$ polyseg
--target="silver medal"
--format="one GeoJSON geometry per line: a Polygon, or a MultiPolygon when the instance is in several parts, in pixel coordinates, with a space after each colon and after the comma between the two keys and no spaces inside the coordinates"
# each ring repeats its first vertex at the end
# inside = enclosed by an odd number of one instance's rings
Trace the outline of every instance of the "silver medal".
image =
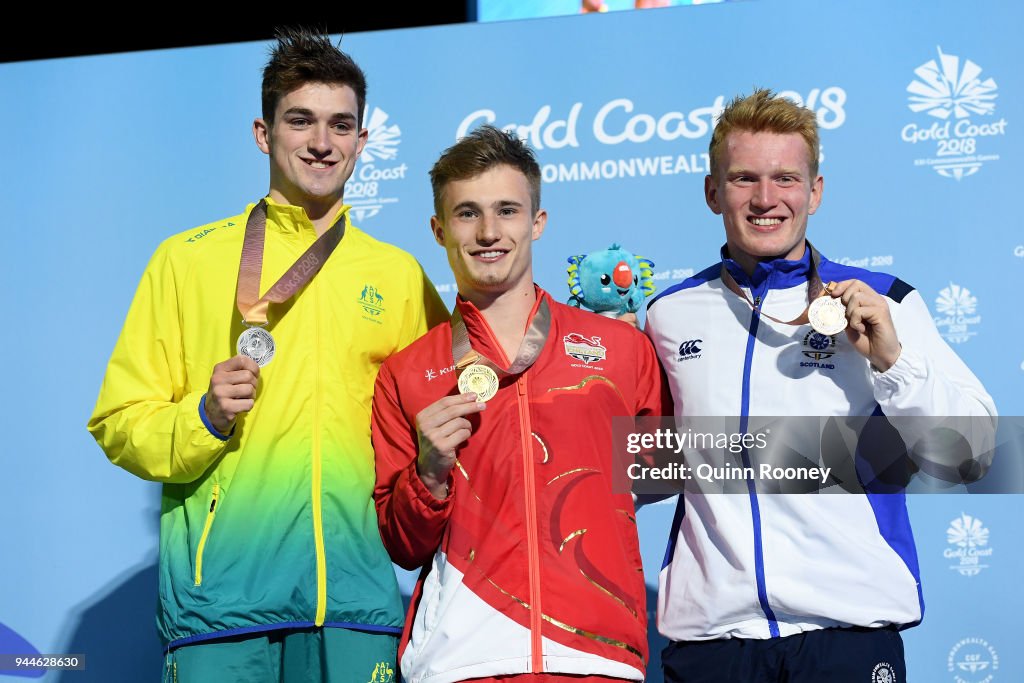
{"type": "Polygon", "coordinates": [[[237,352],[252,359],[261,367],[267,365],[273,358],[275,351],[275,343],[271,334],[262,327],[253,326],[244,330],[237,340],[237,352]]]}
{"type": "Polygon", "coordinates": [[[818,297],[811,302],[808,311],[808,316],[811,327],[817,332],[823,335],[831,336],[843,331],[847,326],[846,307],[840,299],[825,295],[818,297]]]}

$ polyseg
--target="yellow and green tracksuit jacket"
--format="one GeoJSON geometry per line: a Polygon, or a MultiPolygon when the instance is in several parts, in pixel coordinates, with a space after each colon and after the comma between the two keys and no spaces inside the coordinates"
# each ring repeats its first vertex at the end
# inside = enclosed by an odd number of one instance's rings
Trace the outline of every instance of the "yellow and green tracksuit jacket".
{"type": "MultiPolygon", "coordinates": [[[[158,629],[168,648],[220,637],[283,628],[331,626],[399,634],[404,620],[392,566],[380,540],[373,502],[374,459],[370,438],[370,407],[375,377],[381,362],[449,315],[417,262],[408,253],[376,240],[348,223],[343,239],[320,272],[288,302],[270,305],[268,326],[277,344],[276,356],[261,371],[254,408],[237,419],[231,435],[219,435],[207,424],[202,402],[215,364],[236,355],[235,342],[244,328],[234,299],[242,244],[247,212],[173,236],[158,248],[144,274],[111,359],[88,427],[111,461],[144,479],[164,482],[161,515],[158,629]]],[[[269,202],[261,292],[265,292],[317,237],[303,209],[269,202]]]]}

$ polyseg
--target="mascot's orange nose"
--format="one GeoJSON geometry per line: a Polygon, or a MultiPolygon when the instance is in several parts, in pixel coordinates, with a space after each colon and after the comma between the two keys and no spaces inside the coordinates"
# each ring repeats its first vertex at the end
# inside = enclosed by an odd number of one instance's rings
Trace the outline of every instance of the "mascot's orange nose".
{"type": "Polygon", "coordinates": [[[618,287],[623,288],[627,288],[632,285],[632,281],[633,277],[632,272],[628,264],[624,261],[620,261],[615,267],[613,273],[613,280],[618,287]]]}

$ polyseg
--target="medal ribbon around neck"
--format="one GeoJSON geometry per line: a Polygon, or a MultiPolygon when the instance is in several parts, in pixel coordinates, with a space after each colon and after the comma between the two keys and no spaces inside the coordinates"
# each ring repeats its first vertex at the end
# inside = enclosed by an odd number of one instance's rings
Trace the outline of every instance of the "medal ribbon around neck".
{"type": "Polygon", "coordinates": [[[762,311],[759,304],[755,304],[736,281],[723,263],[721,267],[721,277],[728,289],[745,300],[751,308],[758,311],[760,315],[780,324],[795,326],[811,325],[817,332],[831,336],[846,328],[845,305],[831,296],[831,284],[823,284],[818,272],[821,259],[820,252],[807,240],[806,245],[810,252],[810,266],[808,276],[808,305],[797,318],[790,321],[784,321],[768,315],[762,311]],[[819,321],[823,313],[830,318],[831,325],[824,325],[819,321]],[[842,325],[832,321],[839,313],[838,308],[842,309],[842,325]],[[830,316],[828,310],[830,308],[834,309],[830,316]]]}
{"type": "Polygon", "coordinates": [[[259,289],[262,273],[267,215],[267,202],[263,198],[249,214],[246,224],[237,283],[236,305],[247,328],[238,339],[238,351],[263,365],[269,362],[274,352],[274,342],[269,332],[261,328],[267,324],[269,303],[284,303],[316,275],[341,241],[345,231],[345,215],[343,214],[298,258],[263,296],[259,297],[259,289]]]}
{"type": "Polygon", "coordinates": [[[521,343],[515,358],[508,368],[504,368],[473,349],[467,328],[457,306],[454,310],[450,322],[452,333],[452,356],[456,371],[460,373],[459,386],[461,394],[471,391],[478,394],[481,400],[486,401],[494,396],[501,378],[522,373],[536,362],[549,335],[551,323],[551,313],[546,299],[543,297],[521,343]]]}

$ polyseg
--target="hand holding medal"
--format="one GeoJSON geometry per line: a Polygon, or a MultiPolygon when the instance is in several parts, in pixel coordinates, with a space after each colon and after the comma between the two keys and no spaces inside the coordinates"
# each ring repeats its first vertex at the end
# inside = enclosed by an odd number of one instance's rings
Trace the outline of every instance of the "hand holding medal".
{"type": "Polygon", "coordinates": [[[418,440],[417,472],[424,485],[437,499],[445,499],[448,494],[448,476],[456,461],[456,449],[470,437],[473,427],[468,417],[485,409],[487,404],[472,393],[462,393],[444,397],[423,409],[416,417],[416,425],[418,440]]]}
{"type": "Polygon", "coordinates": [[[885,372],[895,363],[901,353],[901,347],[886,299],[861,280],[851,279],[834,285],[830,284],[831,295],[834,301],[842,301],[845,318],[848,323],[846,331],[851,343],[857,351],[868,359],[877,371],[885,372]]]}
{"type": "Polygon", "coordinates": [[[272,361],[276,351],[275,341],[266,327],[268,321],[267,314],[270,303],[280,303],[289,299],[318,272],[340,241],[344,233],[345,220],[343,215],[309,247],[306,251],[263,296],[258,296],[262,271],[267,212],[266,200],[261,200],[250,212],[246,224],[237,284],[236,303],[246,328],[235,343],[238,355],[215,366],[204,404],[206,416],[212,426],[222,435],[229,434],[237,415],[251,410],[254,404],[260,368],[272,361]]]}
{"type": "Polygon", "coordinates": [[[813,298],[803,314],[792,320],[784,321],[764,314],[736,282],[723,263],[720,273],[723,281],[728,289],[743,299],[755,310],[765,317],[784,325],[805,325],[809,323],[816,332],[828,336],[837,334],[845,329],[848,337],[856,350],[868,359],[873,367],[880,372],[885,372],[895,363],[900,354],[901,348],[886,299],[865,283],[855,279],[822,285],[818,275],[818,270],[821,259],[816,249],[807,241],[811,264],[808,287],[809,297],[820,286],[823,290],[819,296],[813,298]]]}
{"type": "Polygon", "coordinates": [[[501,377],[516,375],[525,371],[535,362],[544,346],[551,326],[551,312],[546,300],[542,299],[511,365],[507,368],[500,367],[473,349],[465,323],[457,306],[449,323],[452,330],[452,359],[458,374],[458,395],[443,397],[420,412],[415,419],[418,436],[417,473],[423,483],[435,498],[444,500],[448,495],[448,476],[456,461],[456,449],[469,439],[473,428],[468,416],[485,409],[488,401],[497,394],[501,377]]]}
{"type": "Polygon", "coordinates": [[[205,399],[204,407],[208,420],[220,434],[227,435],[231,430],[237,416],[252,409],[254,403],[260,368],[252,359],[241,354],[215,365],[205,399]]]}
{"type": "MultiPolygon", "coordinates": [[[[454,336],[456,348],[467,348],[459,364],[458,395],[443,397],[420,412],[416,419],[419,447],[417,470],[421,480],[436,498],[443,499],[448,495],[448,476],[456,461],[456,449],[469,439],[473,426],[468,417],[486,408],[486,403],[496,395],[499,387],[499,375],[479,354],[469,349],[468,338],[459,315],[455,320],[456,332],[454,336]]],[[[533,362],[540,350],[525,340],[517,360],[520,364],[533,362]]],[[[549,320],[546,311],[541,316],[543,320],[549,320]]]]}

